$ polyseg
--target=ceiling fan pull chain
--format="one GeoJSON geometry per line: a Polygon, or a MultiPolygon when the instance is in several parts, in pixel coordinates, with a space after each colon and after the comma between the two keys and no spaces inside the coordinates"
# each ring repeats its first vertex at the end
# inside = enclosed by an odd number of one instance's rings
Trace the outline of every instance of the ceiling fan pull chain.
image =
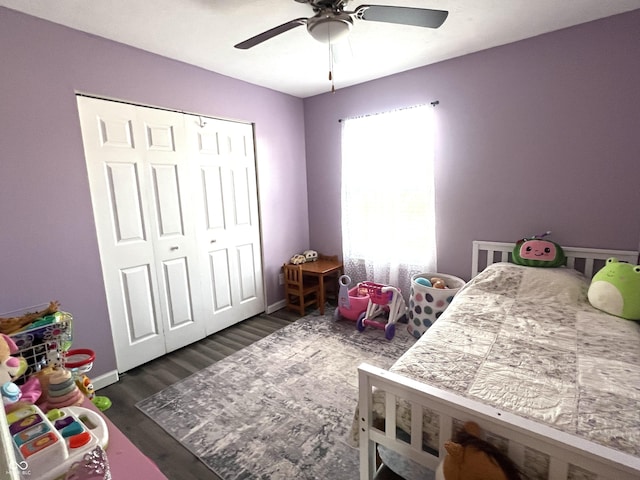
{"type": "MultiPolygon", "coordinates": [[[[328,43],[329,63],[329,80],[331,83],[331,92],[335,94],[335,86],[333,80],[333,55],[332,46],[331,42],[328,43]]],[[[330,38],[330,30],[329,32],[329,40],[330,38]]]]}

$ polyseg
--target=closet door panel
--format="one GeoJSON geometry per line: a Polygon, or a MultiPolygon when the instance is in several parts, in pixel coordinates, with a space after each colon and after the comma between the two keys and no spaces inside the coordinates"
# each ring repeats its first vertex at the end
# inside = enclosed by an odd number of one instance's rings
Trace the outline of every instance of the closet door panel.
{"type": "Polygon", "coordinates": [[[183,326],[186,322],[190,322],[194,317],[191,296],[192,289],[190,284],[187,259],[183,257],[163,262],[165,293],[167,300],[167,317],[170,330],[183,326]]]}
{"type": "Polygon", "coordinates": [[[250,198],[248,174],[247,169],[243,168],[231,171],[233,201],[233,218],[235,227],[246,226],[251,226],[252,222],[250,204],[250,198]]]}
{"type": "Polygon", "coordinates": [[[211,281],[209,284],[211,286],[210,291],[211,299],[213,303],[213,314],[219,314],[226,310],[230,309],[232,305],[231,298],[231,290],[229,257],[226,249],[209,251],[209,273],[211,281]]]}
{"type": "Polygon", "coordinates": [[[176,165],[152,165],[153,189],[156,215],[157,213],[158,237],[161,238],[183,236],[184,230],[181,199],[176,165]]]}
{"type": "Polygon", "coordinates": [[[125,309],[127,330],[130,344],[135,345],[143,342],[147,339],[162,334],[156,321],[156,312],[155,312],[151,278],[151,266],[147,264],[121,270],[121,284],[125,309]]]}
{"type": "Polygon", "coordinates": [[[223,233],[225,228],[224,205],[221,170],[221,166],[205,166],[200,169],[202,182],[201,180],[202,193],[204,198],[205,218],[205,229],[214,235],[217,233],[223,233]]]}
{"type": "Polygon", "coordinates": [[[144,219],[140,200],[139,177],[136,163],[106,163],[107,188],[111,201],[109,205],[113,223],[116,244],[146,241],[144,219]]]}
{"type": "Polygon", "coordinates": [[[149,169],[150,189],[147,194],[152,200],[151,230],[154,234],[153,241],[159,287],[159,300],[162,311],[166,349],[170,351],[180,348],[204,337],[206,312],[198,272],[198,246],[195,234],[193,207],[191,197],[193,168],[188,161],[188,150],[183,114],[168,111],[138,107],[138,124],[144,129],[145,145],[145,157],[149,169]]]}
{"type": "Polygon", "coordinates": [[[255,263],[255,256],[253,246],[252,244],[248,244],[244,245],[240,245],[236,248],[239,268],[240,287],[240,302],[243,303],[255,299],[257,295],[257,288],[258,282],[256,278],[254,265],[255,263]]]}
{"type": "Polygon", "coordinates": [[[253,143],[253,129],[251,125],[194,116],[186,120],[187,130],[195,140],[191,158],[198,166],[202,180],[199,206],[200,218],[196,223],[198,230],[197,234],[209,257],[210,270],[202,282],[209,287],[215,312],[207,325],[207,334],[217,331],[264,311],[264,299],[258,213],[256,171],[253,143]]]}
{"type": "Polygon", "coordinates": [[[164,327],[158,303],[159,294],[154,249],[150,224],[150,207],[147,195],[149,180],[145,166],[144,137],[135,126],[138,121],[136,107],[83,97],[78,97],[78,103],[87,168],[95,219],[97,238],[101,257],[104,282],[118,369],[124,371],[164,354],[166,350],[164,335],[164,327]]]}

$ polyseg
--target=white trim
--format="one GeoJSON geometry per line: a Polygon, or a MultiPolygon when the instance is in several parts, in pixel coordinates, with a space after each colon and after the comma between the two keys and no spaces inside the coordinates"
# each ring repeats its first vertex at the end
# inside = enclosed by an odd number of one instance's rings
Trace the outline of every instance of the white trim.
{"type": "Polygon", "coordinates": [[[110,385],[118,382],[119,376],[117,370],[113,370],[106,373],[96,377],[90,377],[93,385],[96,391],[102,388],[104,388],[110,385]]]}
{"type": "Polygon", "coordinates": [[[271,314],[286,307],[286,302],[284,299],[270,305],[268,305],[266,312],[267,314],[271,314]]]}

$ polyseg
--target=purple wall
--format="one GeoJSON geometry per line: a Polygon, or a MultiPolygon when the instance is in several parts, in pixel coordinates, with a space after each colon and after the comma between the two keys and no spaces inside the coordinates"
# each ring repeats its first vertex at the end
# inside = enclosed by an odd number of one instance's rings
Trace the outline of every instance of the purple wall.
{"type": "Polygon", "coordinates": [[[0,253],[0,312],[6,312],[56,299],[75,317],[74,348],[94,348],[98,359],[91,375],[96,376],[116,368],[75,97],[75,91],[218,117],[255,122],[260,207],[261,211],[267,299],[269,304],[279,301],[283,294],[276,281],[281,265],[293,253],[309,247],[306,185],[298,180],[305,175],[305,154],[302,100],[53,24],[0,7],[0,253]]]}
{"type": "Polygon", "coordinates": [[[340,126],[337,119],[440,100],[437,110],[439,129],[436,159],[436,209],[439,270],[469,279],[472,239],[510,241],[552,229],[553,239],[564,245],[626,249],[638,249],[640,238],[640,82],[639,37],[640,10],[635,11],[454,59],[304,100],[306,139],[310,232],[312,247],[325,252],[340,252],[340,126]]]}

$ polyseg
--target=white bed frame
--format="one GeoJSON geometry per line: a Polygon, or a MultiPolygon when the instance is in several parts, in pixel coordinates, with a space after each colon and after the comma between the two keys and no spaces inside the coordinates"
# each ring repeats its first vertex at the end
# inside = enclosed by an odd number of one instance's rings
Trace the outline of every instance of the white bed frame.
{"type": "MultiPolygon", "coordinates": [[[[359,414],[360,480],[372,480],[376,472],[376,445],[379,444],[435,471],[445,453],[444,442],[453,437],[452,419],[463,421],[475,421],[484,430],[503,437],[509,440],[509,457],[522,467],[525,454],[525,445],[550,457],[548,480],[567,479],[570,465],[578,466],[598,475],[597,479],[628,480],[640,478],[640,458],[609,448],[463,397],[413,380],[367,364],[361,364],[359,368],[359,414]],[[424,407],[439,414],[439,452],[436,456],[422,449],[422,412],[424,407]],[[396,398],[410,402],[412,423],[410,443],[396,438],[396,398]],[[374,427],[372,409],[374,389],[385,391],[386,408],[384,429],[374,427]]],[[[638,251],[592,249],[576,247],[562,247],[568,259],[567,265],[580,271],[590,278],[610,256],[634,264],[638,261],[638,251]]],[[[514,243],[473,241],[473,276],[490,264],[509,260],[514,243]]]]}

